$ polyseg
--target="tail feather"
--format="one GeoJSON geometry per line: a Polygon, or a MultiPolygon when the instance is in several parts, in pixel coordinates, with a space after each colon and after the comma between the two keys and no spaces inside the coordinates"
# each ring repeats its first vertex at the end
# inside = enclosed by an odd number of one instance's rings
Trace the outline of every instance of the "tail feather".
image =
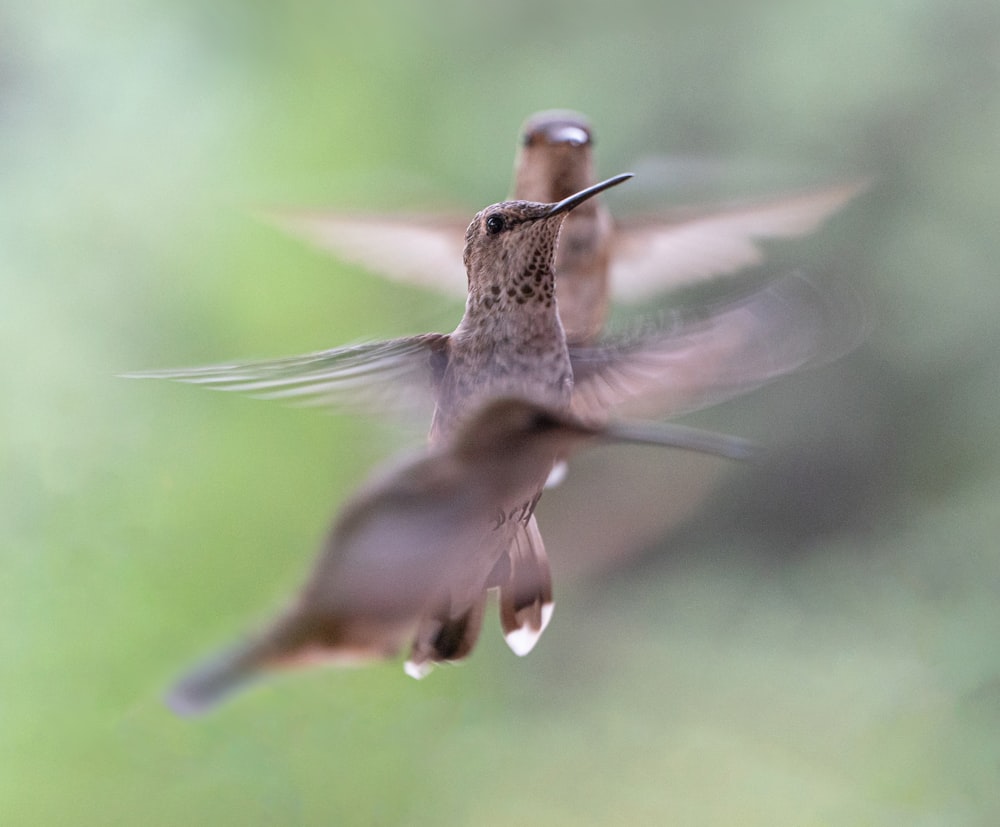
{"type": "Polygon", "coordinates": [[[525,526],[518,531],[508,552],[509,568],[506,581],[500,583],[500,612],[501,624],[507,644],[516,655],[524,656],[532,650],[549,622],[554,606],[551,573],[542,538],[534,514],[525,526]]]}
{"type": "Polygon", "coordinates": [[[405,671],[412,677],[419,679],[427,675],[436,663],[444,661],[458,661],[467,657],[475,646],[481,630],[487,594],[484,589],[472,605],[458,612],[445,608],[422,619],[418,628],[410,655],[404,666],[405,671]]]}

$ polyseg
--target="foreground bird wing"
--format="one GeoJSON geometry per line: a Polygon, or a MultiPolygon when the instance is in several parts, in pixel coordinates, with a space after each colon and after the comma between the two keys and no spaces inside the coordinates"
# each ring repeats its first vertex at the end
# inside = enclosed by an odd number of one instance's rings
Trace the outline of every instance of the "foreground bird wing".
{"type": "Polygon", "coordinates": [[[279,359],[233,363],[191,368],[158,370],[125,374],[126,378],[157,378],[198,385],[215,390],[240,392],[256,398],[278,400],[298,405],[366,413],[377,412],[407,416],[422,408],[433,406],[435,385],[447,364],[448,336],[443,334],[426,334],[338,348],[279,359]]]}
{"type": "Polygon", "coordinates": [[[290,234],[304,239],[346,261],[393,280],[432,289],[464,300],[467,290],[467,279],[463,258],[468,217],[431,214],[420,216],[396,216],[362,215],[339,212],[286,211],[269,213],[269,217],[276,225],[290,234]]]}
{"type": "Polygon", "coordinates": [[[860,181],[729,207],[709,207],[702,211],[672,219],[652,218],[619,223],[610,260],[611,293],[615,300],[624,303],[635,303],[666,291],[737,271],[761,263],[763,255],[758,242],[762,240],[789,238],[807,235],[868,185],[860,181]]]}
{"type": "Polygon", "coordinates": [[[684,318],[682,314],[670,328],[589,347],[569,349],[574,373],[573,413],[582,419],[603,418],[611,411],[617,415],[674,416],[713,405],[747,392],[806,365],[815,366],[837,358],[860,343],[867,329],[867,320],[859,295],[845,286],[819,286],[799,276],[787,276],[698,318],[684,318]]]}
{"type": "Polygon", "coordinates": [[[482,542],[484,531],[485,488],[473,477],[437,454],[422,452],[424,458],[391,466],[371,479],[345,507],[327,537],[322,550],[302,590],[276,619],[242,642],[196,666],[173,686],[167,697],[168,704],[179,714],[199,714],[209,709],[248,682],[273,669],[318,663],[349,665],[393,657],[412,639],[420,619],[436,606],[448,577],[462,562],[464,554],[482,542]]]}

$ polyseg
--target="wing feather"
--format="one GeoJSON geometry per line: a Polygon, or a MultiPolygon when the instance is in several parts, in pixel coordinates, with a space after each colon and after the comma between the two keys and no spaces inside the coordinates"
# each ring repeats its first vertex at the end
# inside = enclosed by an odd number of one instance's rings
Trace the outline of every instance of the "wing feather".
{"type": "Polygon", "coordinates": [[[700,212],[665,220],[652,218],[623,223],[618,227],[610,264],[612,298],[617,302],[635,303],[660,293],[710,278],[729,274],[760,263],[764,259],[758,241],[803,236],[815,231],[823,222],[867,186],[866,182],[857,181],[749,204],[726,207],[712,207],[700,212]]]}
{"type": "Polygon", "coordinates": [[[464,300],[467,290],[467,277],[463,261],[463,255],[468,219],[432,214],[421,216],[358,215],[334,212],[279,212],[268,215],[275,224],[290,234],[304,239],[346,261],[393,280],[432,289],[464,300]]]}
{"type": "Polygon", "coordinates": [[[257,398],[278,400],[311,407],[320,407],[349,412],[411,414],[416,410],[433,405],[435,384],[446,362],[448,337],[442,333],[414,336],[349,346],[272,360],[240,362],[191,368],[148,371],[126,374],[126,378],[163,379],[197,385],[215,390],[243,393],[257,398]]]}
{"type": "Polygon", "coordinates": [[[845,287],[820,286],[797,275],[780,278],[756,292],[695,317],[676,312],[671,325],[642,335],[625,337],[590,348],[570,348],[574,377],[573,412],[582,418],[606,418],[609,412],[632,415],[674,416],[713,405],[751,390],[802,367],[827,362],[851,350],[861,341],[869,325],[858,293],[845,287]]]}

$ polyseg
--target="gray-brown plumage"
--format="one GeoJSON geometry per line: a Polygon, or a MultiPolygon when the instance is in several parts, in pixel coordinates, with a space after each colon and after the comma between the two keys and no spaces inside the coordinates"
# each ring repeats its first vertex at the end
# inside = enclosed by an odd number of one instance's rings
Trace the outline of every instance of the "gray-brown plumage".
{"type": "MultiPolygon", "coordinates": [[[[815,283],[792,273],[736,298],[688,310],[677,310],[646,327],[590,346],[567,346],[572,374],[571,407],[580,418],[602,418],[613,412],[674,417],[733,398],[802,367],[825,363],[847,352],[861,340],[867,328],[864,308],[854,290],[815,283]]],[[[458,388],[445,380],[454,353],[468,347],[471,336],[465,317],[453,334],[430,333],[346,346],[286,358],[131,373],[126,377],[165,379],[311,407],[410,418],[423,409],[433,411],[444,388],[458,388]],[[452,339],[465,327],[457,347],[452,339]]],[[[480,340],[476,371],[466,371],[466,377],[477,376],[470,386],[482,397],[501,392],[539,394],[547,401],[564,393],[562,385],[543,389],[537,379],[515,373],[510,366],[521,361],[508,353],[522,353],[522,343],[510,339],[509,328],[495,317],[485,326],[492,336],[480,340]]],[[[493,306],[493,315],[511,317],[525,310],[516,300],[493,306]]],[[[473,287],[474,275],[470,270],[470,295],[491,297],[493,287],[473,287]]],[[[457,410],[438,417],[438,426],[456,415],[457,410]]],[[[507,320],[513,327],[530,323],[507,320]]],[[[562,375],[561,370],[550,372],[548,378],[562,375]]]]}
{"type": "MultiPolygon", "coordinates": [[[[448,640],[449,629],[437,629],[442,638],[430,654],[422,650],[428,618],[442,605],[467,604],[479,607],[478,596],[484,585],[511,584],[500,614],[503,628],[513,651],[525,655],[540,634],[551,611],[551,590],[539,593],[539,571],[518,569],[518,559],[501,554],[506,540],[498,538],[508,523],[527,519],[522,504],[537,497],[538,479],[546,474],[555,456],[564,454],[588,438],[657,444],[744,458],[751,446],[735,438],[661,424],[626,423],[594,426],[525,400],[499,399],[470,415],[457,430],[417,454],[373,474],[341,510],[302,589],[278,618],[242,644],[202,664],[178,682],[168,695],[168,705],[183,715],[203,712],[262,671],[317,662],[348,664],[393,657],[413,640],[407,671],[420,678],[431,660],[460,658],[469,653],[458,644],[469,636],[460,633],[455,641],[448,640]]],[[[478,625],[482,612],[465,620],[478,625]]]]}
{"type": "Polygon", "coordinates": [[[568,213],[585,205],[594,195],[633,176],[625,174],[583,189],[551,205],[528,201],[508,201],[482,210],[468,227],[462,259],[468,276],[465,314],[455,331],[448,337],[446,360],[436,381],[436,408],[431,432],[432,438],[451,429],[466,408],[480,404],[483,398],[511,394],[562,409],[569,407],[574,377],[556,301],[554,262],[561,227],[568,213]]]}
{"type": "MultiPolygon", "coordinates": [[[[470,412],[498,396],[513,396],[558,410],[568,410],[572,402],[573,372],[555,298],[553,263],[561,223],[569,212],[598,193],[632,177],[625,173],[551,204],[517,201],[495,204],[479,212],[468,227],[464,258],[469,278],[466,311],[454,333],[422,335],[362,348],[347,348],[334,358],[339,367],[319,381],[324,389],[352,392],[369,383],[375,369],[380,368],[401,398],[412,396],[414,380],[435,402],[430,434],[432,443],[447,438],[470,412]]],[[[540,493],[557,457],[551,456],[539,463],[533,484],[524,500],[506,504],[490,540],[495,547],[464,560],[456,577],[464,578],[463,586],[437,605],[430,606],[417,631],[409,668],[413,674],[425,672],[434,661],[461,659],[476,644],[489,585],[500,587],[500,612],[512,647],[531,647],[509,627],[541,629],[543,607],[551,604],[551,579],[543,543],[533,514],[540,493]]],[[[312,373],[314,358],[272,364],[278,375],[272,379],[267,368],[248,384],[256,390],[280,386],[284,374],[312,373]]],[[[228,385],[233,376],[246,376],[242,369],[163,373],[158,375],[202,383],[228,385]]]]}
{"type": "MultiPolygon", "coordinates": [[[[653,326],[648,332],[590,347],[567,347],[559,316],[553,264],[560,225],[567,214],[596,194],[629,178],[623,174],[550,205],[517,200],[486,207],[470,223],[464,255],[469,280],[465,316],[452,334],[424,334],[273,361],[138,374],[251,393],[259,396],[384,413],[394,406],[411,415],[420,398],[433,404],[431,442],[446,440],[470,413],[497,396],[515,396],[597,424],[619,409],[675,414],[714,403],[843,349],[853,328],[843,325],[843,308],[803,280],[787,278],[708,313],[653,326]]],[[[462,585],[443,600],[427,607],[415,633],[408,669],[422,675],[435,661],[460,659],[476,643],[489,586],[499,587],[500,612],[508,643],[518,652],[528,651],[542,628],[551,599],[551,576],[533,510],[557,455],[543,457],[524,498],[504,505],[489,547],[463,559],[451,577],[462,585]]]]}
{"type": "MultiPolygon", "coordinates": [[[[632,177],[628,173],[587,188],[551,205],[524,201],[506,202],[483,209],[468,226],[463,257],[468,276],[467,306],[460,324],[436,352],[435,373],[432,382],[436,402],[430,434],[431,442],[447,437],[470,411],[499,396],[515,396],[562,411],[568,409],[572,401],[573,371],[555,297],[554,256],[561,226],[567,214],[600,192],[632,177]]],[[[543,630],[551,604],[551,573],[534,510],[557,456],[550,456],[540,461],[531,494],[517,503],[507,503],[491,539],[496,548],[462,562],[463,587],[429,612],[420,623],[407,667],[413,675],[423,674],[436,661],[461,659],[474,648],[480,629],[489,585],[499,586],[501,616],[510,645],[532,648],[535,636],[514,633],[514,628],[543,630]]]]}
{"type": "MultiPolygon", "coordinates": [[[[688,208],[615,222],[600,199],[592,199],[572,212],[564,222],[555,265],[561,319],[570,345],[592,345],[603,331],[611,301],[637,305],[669,290],[735,272],[763,261],[758,241],[807,235],[866,186],[856,181],[745,203],[688,208]]],[[[286,211],[272,215],[277,224],[321,247],[384,276],[459,295],[466,289],[461,264],[464,219],[441,214],[410,215],[364,215],[355,213],[286,211]]],[[[512,199],[554,203],[592,184],[596,180],[591,126],[585,116],[564,109],[534,114],[523,124],[521,146],[516,159],[512,199]]]]}

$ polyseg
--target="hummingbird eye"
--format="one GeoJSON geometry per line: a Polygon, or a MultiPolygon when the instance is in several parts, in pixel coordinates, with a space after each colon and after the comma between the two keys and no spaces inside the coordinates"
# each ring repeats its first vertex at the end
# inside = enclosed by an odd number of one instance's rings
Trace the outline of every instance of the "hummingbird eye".
{"type": "Polygon", "coordinates": [[[499,214],[493,214],[487,218],[485,224],[487,231],[490,235],[495,235],[503,231],[507,225],[505,218],[499,214]]]}

